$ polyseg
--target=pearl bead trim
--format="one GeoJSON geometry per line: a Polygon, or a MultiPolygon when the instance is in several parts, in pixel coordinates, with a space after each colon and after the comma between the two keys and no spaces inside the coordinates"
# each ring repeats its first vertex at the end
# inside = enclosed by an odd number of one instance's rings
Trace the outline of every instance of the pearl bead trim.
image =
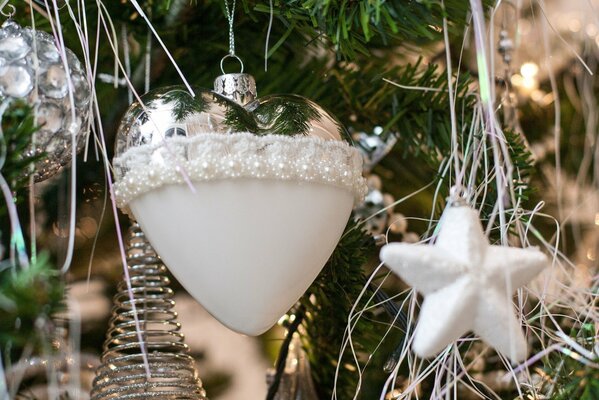
{"type": "Polygon", "coordinates": [[[356,205],[362,201],[367,191],[365,180],[362,176],[362,159],[358,150],[344,142],[327,140],[316,137],[270,135],[260,136],[250,133],[203,133],[188,137],[180,137],[170,138],[157,144],[150,144],[132,148],[114,160],[116,179],[115,186],[115,194],[118,206],[126,210],[128,203],[137,197],[165,185],[185,183],[187,178],[193,182],[198,182],[222,179],[247,178],[292,180],[333,185],[347,190],[353,193],[356,205]]]}

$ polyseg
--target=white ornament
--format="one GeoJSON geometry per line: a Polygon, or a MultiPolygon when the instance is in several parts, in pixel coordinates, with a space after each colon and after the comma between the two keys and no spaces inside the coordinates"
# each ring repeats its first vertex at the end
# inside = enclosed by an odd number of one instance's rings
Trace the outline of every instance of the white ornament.
{"type": "Polygon", "coordinates": [[[195,194],[184,183],[165,186],[140,196],[129,203],[130,208],[157,251],[179,281],[209,312],[230,329],[249,335],[258,335],[269,329],[294,304],[310,285],[325,264],[342,234],[353,205],[353,196],[349,191],[331,185],[311,184],[270,179],[241,178],[194,182],[195,194]]]}
{"type": "MultiPolygon", "coordinates": [[[[299,298],[314,280],[332,253],[347,223],[354,203],[361,201],[366,190],[360,153],[347,140],[345,131],[333,117],[311,101],[295,96],[268,96],[257,100],[244,83],[238,87],[245,102],[238,103],[215,92],[197,89],[193,98],[185,89],[174,87],[159,89],[147,94],[126,113],[118,133],[114,162],[115,178],[115,198],[121,208],[135,218],[162,259],[183,286],[214,316],[231,330],[250,335],[258,335],[269,329],[299,298]]],[[[219,88],[222,82],[254,82],[250,77],[234,74],[216,81],[219,88]]],[[[226,90],[235,89],[235,85],[225,85],[226,90]]]]}
{"type": "Polygon", "coordinates": [[[421,245],[394,243],[383,247],[380,254],[381,260],[410,285],[425,296],[421,309],[413,345],[414,352],[424,358],[434,356],[468,331],[472,331],[484,341],[513,361],[521,361],[527,356],[527,345],[518,320],[514,315],[512,296],[517,289],[531,281],[548,263],[547,257],[537,248],[524,249],[490,245],[484,233],[477,212],[468,206],[448,206],[440,222],[440,230],[434,245],[421,245]]]}

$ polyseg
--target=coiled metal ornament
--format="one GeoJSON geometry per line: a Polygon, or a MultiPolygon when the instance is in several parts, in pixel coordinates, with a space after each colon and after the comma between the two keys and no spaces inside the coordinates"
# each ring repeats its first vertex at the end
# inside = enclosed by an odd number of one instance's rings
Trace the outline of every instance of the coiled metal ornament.
{"type": "Polygon", "coordinates": [[[109,326],[102,356],[102,365],[98,368],[91,395],[91,400],[118,399],[147,399],[151,398],[207,400],[205,393],[186,344],[174,308],[173,291],[169,286],[170,281],[166,275],[166,268],[149,243],[138,225],[134,224],[129,230],[129,240],[127,252],[127,262],[134,296],[135,312],[132,305],[125,280],[119,284],[119,292],[114,298],[115,304],[109,326]],[[148,379],[142,356],[142,349],[145,345],[151,375],[148,379]],[[144,343],[140,343],[134,320],[135,313],[138,318],[144,343]]]}

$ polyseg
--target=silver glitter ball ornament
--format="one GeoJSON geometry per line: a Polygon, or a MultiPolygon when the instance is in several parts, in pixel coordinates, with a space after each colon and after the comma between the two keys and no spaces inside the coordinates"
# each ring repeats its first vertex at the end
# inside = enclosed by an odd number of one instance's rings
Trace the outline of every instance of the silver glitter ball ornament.
{"type": "Polygon", "coordinates": [[[44,154],[43,158],[36,162],[33,174],[36,182],[42,181],[56,174],[61,167],[69,163],[72,157],[72,135],[75,134],[76,148],[77,152],[84,146],[90,114],[90,87],[80,62],[72,51],[65,48],[68,70],[65,70],[63,60],[53,37],[45,32],[24,28],[9,18],[0,29],[0,99],[5,100],[22,100],[33,107],[38,128],[27,156],[44,154]],[[72,83],[72,100],[69,88],[72,83]]]}

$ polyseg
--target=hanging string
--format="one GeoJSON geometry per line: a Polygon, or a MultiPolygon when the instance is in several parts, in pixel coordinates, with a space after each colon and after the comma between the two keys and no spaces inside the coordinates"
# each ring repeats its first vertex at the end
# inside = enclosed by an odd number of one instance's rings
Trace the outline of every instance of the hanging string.
{"type": "Polygon", "coordinates": [[[268,25],[266,40],[265,44],[264,63],[264,68],[266,72],[268,69],[268,56],[269,44],[270,36],[272,28],[274,13],[273,0],[269,0],[270,10],[269,24],[268,25]]]}
{"type": "Polygon", "coordinates": [[[225,8],[225,13],[228,21],[229,29],[229,50],[228,54],[223,57],[220,62],[221,72],[225,74],[223,63],[225,59],[230,58],[235,58],[240,64],[241,68],[240,73],[243,73],[244,69],[244,65],[241,59],[235,54],[235,50],[234,23],[234,17],[236,5],[236,0],[233,0],[231,6],[229,6],[229,0],[224,0],[225,8]]]}
{"type": "Polygon", "coordinates": [[[17,258],[20,266],[25,268],[29,266],[29,260],[26,251],[25,241],[19,220],[13,196],[12,195],[10,187],[0,172],[0,189],[4,197],[7,206],[11,228],[10,253],[10,258],[12,266],[16,265],[17,258]]]}
{"type": "MultiPolygon", "coordinates": [[[[74,250],[76,215],[76,184],[77,166],[76,159],[77,155],[76,151],[77,141],[76,135],[77,131],[72,125],[69,128],[71,135],[71,161],[69,202],[70,207],[69,218],[69,234],[68,238],[66,256],[60,271],[63,275],[69,270],[72,260],[74,250]]],[[[65,71],[69,69],[65,48],[62,25],[60,19],[59,12],[59,8],[56,0],[52,0],[54,15],[54,21],[50,20],[52,29],[59,52],[62,65],[65,71]]],[[[71,106],[71,120],[76,121],[75,103],[74,94],[74,86],[70,75],[67,74],[68,99],[71,106]]],[[[45,0],[46,11],[50,16],[52,10],[48,1],[49,0],[45,0]]]]}
{"type": "Polygon", "coordinates": [[[154,36],[157,40],[165,52],[167,56],[178,73],[184,84],[192,97],[195,97],[195,93],[193,89],[185,77],[183,73],[174,59],[174,58],[158,34],[154,28],[146,14],[140,5],[137,0],[129,0],[130,2],[138,13],[146,23],[154,36]]]}
{"type": "MultiPolygon", "coordinates": [[[[443,29],[445,45],[445,50],[447,66],[447,88],[448,92],[450,113],[451,131],[451,138],[452,156],[454,167],[455,180],[454,184],[458,189],[462,189],[462,183],[464,175],[464,171],[460,163],[460,153],[457,126],[457,119],[455,105],[455,101],[453,85],[453,76],[451,60],[451,55],[448,32],[448,27],[447,18],[443,17],[443,29]]],[[[443,11],[446,9],[443,0],[441,3],[443,11]]]]}
{"type": "Polygon", "coordinates": [[[230,8],[228,0],[224,1],[226,12],[226,14],[229,26],[229,56],[235,56],[235,42],[233,26],[234,20],[234,16],[236,5],[236,0],[233,0],[231,7],[230,8]]]}
{"type": "MultiPolygon", "coordinates": [[[[12,191],[8,183],[3,176],[1,172],[6,160],[7,153],[7,149],[1,124],[0,125],[0,189],[5,201],[9,217],[11,233],[9,254],[11,265],[16,266],[18,260],[18,265],[25,268],[29,266],[29,258],[27,254],[24,236],[20,223],[16,207],[16,202],[13,196],[12,191]]],[[[0,121],[2,120],[4,113],[9,106],[10,100],[5,100],[0,105],[0,121]]]]}
{"type": "MultiPolygon", "coordinates": [[[[34,176],[35,164],[30,164],[29,189],[28,200],[30,225],[29,227],[31,263],[35,264],[37,260],[37,245],[36,241],[37,237],[36,214],[35,209],[35,193],[34,176]]],[[[37,74],[35,74],[34,85],[34,93],[38,94],[38,84],[39,78],[37,74]]],[[[31,26],[33,31],[36,31],[36,26],[34,14],[35,13],[31,12],[31,26]]],[[[37,41],[33,35],[32,47],[35,55],[37,53],[37,41]]],[[[36,132],[34,132],[31,139],[31,144],[34,148],[36,144],[36,132]]],[[[38,68],[38,63],[37,58],[34,58],[34,66],[38,68]]],[[[33,8],[32,0],[29,0],[28,4],[32,10],[33,8]]]]}
{"type": "Polygon", "coordinates": [[[152,36],[151,32],[148,28],[145,55],[145,73],[144,90],[146,94],[150,90],[151,76],[151,66],[152,36]]]}
{"type": "MultiPolygon", "coordinates": [[[[128,35],[127,24],[122,23],[121,27],[122,47],[123,47],[124,61],[125,70],[127,77],[131,78],[130,47],[129,49],[128,35]]],[[[130,87],[127,86],[128,102],[130,105],[133,101],[133,94],[130,87]]],[[[115,80],[115,85],[118,86],[118,82],[119,81],[115,80]]]]}

